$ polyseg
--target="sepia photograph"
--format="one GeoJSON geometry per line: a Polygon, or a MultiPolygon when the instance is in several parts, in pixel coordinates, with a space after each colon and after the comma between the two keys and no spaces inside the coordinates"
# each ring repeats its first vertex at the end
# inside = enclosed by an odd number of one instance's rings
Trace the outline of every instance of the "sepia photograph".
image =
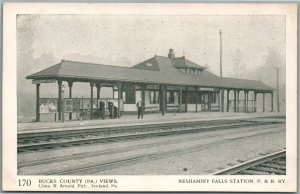
{"type": "Polygon", "coordinates": [[[194,4],[114,4],[74,5],[49,4],[49,7],[39,4],[5,4],[4,17],[15,19],[15,24],[4,28],[4,78],[9,76],[12,82],[4,81],[4,95],[11,93],[15,96],[4,98],[4,112],[8,111],[12,119],[3,118],[5,130],[3,141],[4,159],[3,180],[8,189],[41,191],[293,191],[296,187],[296,103],[296,28],[297,7],[292,4],[275,5],[194,4]],[[8,46],[5,30],[15,29],[11,36],[15,44],[8,46]],[[20,177],[13,180],[6,178],[11,173],[16,173],[11,177],[20,177]],[[11,62],[5,63],[8,56],[15,57],[11,62]],[[14,169],[8,174],[8,167],[14,169]],[[15,10],[10,15],[8,10],[15,10]]]}

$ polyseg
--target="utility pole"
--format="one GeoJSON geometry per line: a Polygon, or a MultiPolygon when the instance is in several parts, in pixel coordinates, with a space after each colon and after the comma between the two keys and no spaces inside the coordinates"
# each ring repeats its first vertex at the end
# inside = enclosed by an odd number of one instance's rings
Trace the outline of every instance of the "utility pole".
{"type": "MultiPolygon", "coordinates": [[[[219,33],[220,35],[220,77],[222,77],[222,33],[221,28],[219,33]]],[[[219,100],[220,104],[220,112],[224,112],[224,90],[222,89],[220,89],[220,102],[219,100]]]]}
{"type": "Polygon", "coordinates": [[[279,97],[279,68],[277,67],[273,67],[276,69],[277,73],[277,90],[276,92],[277,96],[277,112],[280,112],[279,97]]]}

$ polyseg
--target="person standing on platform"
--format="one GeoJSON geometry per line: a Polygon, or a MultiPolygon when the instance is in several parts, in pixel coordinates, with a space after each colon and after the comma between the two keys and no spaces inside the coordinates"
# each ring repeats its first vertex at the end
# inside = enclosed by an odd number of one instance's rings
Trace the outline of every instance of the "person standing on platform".
{"type": "Polygon", "coordinates": [[[105,102],[101,101],[100,102],[100,112],[102,120],[106,119],[105,118],[105,102]]]}
{"type": "Polygon", "coordinates": [[[143,118],[143,105],[141,100],[140,99],[137,103],[138,115],[138,119],[140,119],[140,116],[142,120],[143,118]]]}
{"type": "Polygon", "coordinates": [[[115,105],[113,106],[114,110],[114,119],[116,119],[117,118],[118,110],[117,106],[115,105]]]}

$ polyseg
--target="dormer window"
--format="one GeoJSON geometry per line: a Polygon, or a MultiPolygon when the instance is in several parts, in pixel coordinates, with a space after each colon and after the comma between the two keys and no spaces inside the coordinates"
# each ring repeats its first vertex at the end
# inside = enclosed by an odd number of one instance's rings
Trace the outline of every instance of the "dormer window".
{"type": "Polygon", "coordinates": [[[201,73],[203,70],[195,68],[177,68],[180,70],[184,73],[186,74],[195,75],[201,75],[201,73]]]}

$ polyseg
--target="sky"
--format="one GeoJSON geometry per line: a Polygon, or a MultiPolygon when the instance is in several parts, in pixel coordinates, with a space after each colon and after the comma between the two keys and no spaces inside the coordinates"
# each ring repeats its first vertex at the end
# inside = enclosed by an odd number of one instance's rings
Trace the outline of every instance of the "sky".
{"type": "MultiPolygon", "coordinates": [[[[229,77],[260,80],[276,88],[276,72],[273,66],[280,67],[280,84],[284,95],[285,81],[285,17],[280,15],[266,16],[212,16],[190,15],[181,16],[171,15],[165,16],[126,15],[128,16],[108,15],[17,15],[17,51],[18,99],[18,115],[27,114],[34,114],[35,87],[30,80],[25,80],[26,76],[56,64],[63,59],[111,65],[126,66],[132,66],[156,55],[167,56],[169,49],[173,47],[176,57],[184,56],[202,66],[207,66],[209,71],[219,75],[220,47],[220,29],[222,30],[223,66],[223,77],[229,77]]],[[[57,97],[57,86],[54,84],[41,84],[41,97],[57,97]]],[[[73,96],[89,96],[89,84],[77,84],[73,89],[73,96]]]]}

